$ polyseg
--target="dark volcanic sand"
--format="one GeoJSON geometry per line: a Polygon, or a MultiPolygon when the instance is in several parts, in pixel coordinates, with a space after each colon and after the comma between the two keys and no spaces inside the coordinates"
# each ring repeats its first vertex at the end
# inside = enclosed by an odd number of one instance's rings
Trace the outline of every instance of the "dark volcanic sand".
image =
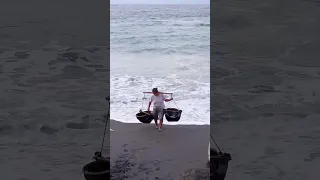
{"type": "Polygon", "coordinates": [[[111,147],[110,151],[111,155],[111,167],[113,176],[119,176],[113,179],[119,180],[125,177],[131,180],[152,179],[170,180],[176,178],[181,173],[190,168],[206,168],[207,156],[209,137],[209,126],[181,125],[172,126],[165,124],[162,132],[157,131],[154,124],[144,124],[140,123],[135,124],[123,123],[115,121],[111,121],[111,128],[115,131],[110,133],[110,141],[111,147]]]}
{"type": "Polygon", "coordinates": [[[269,179],[280,180],[318,180],[320,176],[320,121],[320,50],[320,6],[319,1],[295,0],[280,1],[276,0],[260,1],[249,0],[243,1],[227,0],[212,1],[213,12],[211,18],[212,37],[211,72],[211,132],[221,146],[232,154],[233,159],[230,163],[228,174],[226,180],[264,180],[269,179]]]}

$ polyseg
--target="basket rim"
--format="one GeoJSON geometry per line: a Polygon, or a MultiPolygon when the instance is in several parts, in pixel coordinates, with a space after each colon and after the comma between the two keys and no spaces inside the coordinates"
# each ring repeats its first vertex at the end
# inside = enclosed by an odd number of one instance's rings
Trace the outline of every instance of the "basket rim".
{"type": "Polygon", "coordinates": [[[151,116],[153,114],[144,113],[140,112],[136,114],[136,117],[140,117],[151,116]]]}
{"type": "MultiPolygon", "coordinates": [[[[143,116],[142,114],[142,116],[136,115],[136,117],[146,117],[148,115],[143,116]]],[[[149,114],[148,116],[150,116],[149,114]]]]}
{"type": "Polygon", "coordinates": [[[168,108],[163,111],[168,112],[180,112],[181,111],[182,113],[182,110],[175,108],[168,108]]]}
{"type": "Polygon", "coordinates": [[[110,170],[108,170],[97,172],[90,172],[86,170],[85,171],[83,167],[83,173],[87,175],[99,175],[103,174],[110,173],[110,170]]]}
{"type": "Polygon", "coordinates": [[[96,162],[97,161],[92,161],[94,162],[89,163],[82,168],[83,173],[87,175],[99,175],[103,174],[110,173],[110,169],[108,170],[106,170],[98,172],[91,172],[84,169],[87,167],[92,163],[96,162]]]}

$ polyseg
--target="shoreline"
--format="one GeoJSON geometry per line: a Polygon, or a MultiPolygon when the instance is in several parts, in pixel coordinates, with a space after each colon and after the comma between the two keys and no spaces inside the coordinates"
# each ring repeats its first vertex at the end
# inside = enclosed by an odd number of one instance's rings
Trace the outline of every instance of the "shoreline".
{"type": "MultiPolygon", "coordinates": [[[[210,123],[196,124],[186,124],[188,123],[184,124],[185,123],[179,124],[179,122],[175,123],[177,122],[169,122],[166,120],[164,120],[163,125],[164,126],[169,126],[167,125],[172,126],[210,126],[210,123]]],[[[126,122],[114,119],[114,118],[112,119],[111,117],[110,121],[121,122],[119,123],[130,124],[144,124],[142,123],[137,120],[135,121],[137,122],[126,122]]],[[[149,124],[154,124],[154,119],[153,121],[149,124]]]]}

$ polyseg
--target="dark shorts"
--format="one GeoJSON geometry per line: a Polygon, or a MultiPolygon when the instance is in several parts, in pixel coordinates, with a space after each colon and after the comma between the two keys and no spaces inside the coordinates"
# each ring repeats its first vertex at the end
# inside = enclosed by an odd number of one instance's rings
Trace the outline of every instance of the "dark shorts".
{"type": "Polygon", "coordinates": [[[159,120],[157,119],[163,120],[164,112],[163,111],[163,107],[154,107],[153,110],[153,114],[154,120],[159,120]]]}

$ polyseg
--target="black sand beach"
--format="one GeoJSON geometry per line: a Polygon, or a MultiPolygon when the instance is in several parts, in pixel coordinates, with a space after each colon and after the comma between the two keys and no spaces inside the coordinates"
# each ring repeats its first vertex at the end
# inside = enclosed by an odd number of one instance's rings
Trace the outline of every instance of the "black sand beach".
{"type": "Polygon", "coordinates": [[[112,179],[121,179],[126,178],[134,180],[149,179],[158,179],[169,180],[177,178],[179,174],[190,168],[206,168],[209,137],[209,125],[203,125],[199,126],[193,125],[177,125],[173,126],[164,124],[164,128],[162,132],[156,131],[154,124],[143,124],[139,123],[135,124],[123,123],[116,121],[111,121],[111,129],[113,130],[110,135],[110,141],[111,147],[110,151],[111,157],[111,174],[118,177],[112,179]]]}

